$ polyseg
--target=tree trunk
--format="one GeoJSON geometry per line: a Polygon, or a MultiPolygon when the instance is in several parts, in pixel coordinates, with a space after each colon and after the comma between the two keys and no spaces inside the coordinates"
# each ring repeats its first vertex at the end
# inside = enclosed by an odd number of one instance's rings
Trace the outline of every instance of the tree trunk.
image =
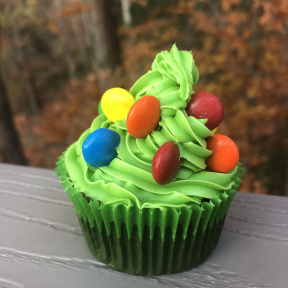
{"type": "Polygon", "coordinates": [[[22,149],[19,137],[13,123],[13,117],[11,109],[9,102],[6,88],[1,73],[0,74],[0,136],[0,151],[3,155],[4,162],[8,163],[24,165],[26,164],[26,162],[22,149]]]}
{"type": "Polygon", "coordinates": [[[61,19],[62,5],[62,0],[54,0],[54,4],[56,8],[56,10],[58,14],[57,23],[61,31],[61,32],[58,37],[59,37],[60,44],[61,48],[61,52],[64,58],[66,64],[67,70],[69,74],[69,79],[74,78],[75,75],[73,59],[72,58],[67,35],[68,35],[66,29],[65,24],[62,18],[61,19]]]}
{"type": "Polygon", "coordinates": [[[122,10],[122,15],[124,24],[129,27],[131,25],[132,21],[132,16],[130,10],[130,0],[121,0],[122,10]]]}
{"type": "Polygon", "coordinates": [[[27,97],[30,104],[31,111],[33,115],[37,115],[39,114],[39,110],[40,98],[37,94],[35,88],[32,83],[31,80],[29,73],[26,68],[25,61],[23,54],[21,49],[19,49],[18,44],[20,41],[19,32],[13,25],[11,35],[14,58],[15,67],[17,68],[17,71],[25,81],[25,87],[27,91],[27,97]]]}
{"type": "Polygon", "coordinates": [[[95,53],[97,65],[100,69],[105,69],[112,71],[119,65],[121,61],[120,56],[120,49],[119,40],[117,34],[117,18],[114,7],[113,0],[94,0],[95,26],[94,25],[95,33],[95,53]]]}
{"type": "MultiPolygon", "coordinates": [[[[94,11],[88,10],[90,11],[85,11],[80,13],[82,28],[83,26],[82,30],[81,37],[86,51],[86,55],[85,64],[89,69],[90,71],[93,67],[93,56],[94,58],[93,51],[93,43],[91,35],[92,35],[93,27],[92,28],[90,17],[93,12],[94,11]]],[[[86,2],[87,4],[87,0],[82,0],[85,4],[86,2]]],[[[90,4],[90,0],[88,0],[88,1],[90,4]]]]}

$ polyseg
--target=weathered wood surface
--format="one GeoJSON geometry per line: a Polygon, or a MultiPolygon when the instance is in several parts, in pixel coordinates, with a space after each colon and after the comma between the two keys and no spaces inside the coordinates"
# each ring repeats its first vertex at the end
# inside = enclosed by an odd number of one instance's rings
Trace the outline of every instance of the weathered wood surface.
{"type": "Polygon", "coordinates": [[[119,287],[146,288],[177,287],[181,288],[200,287],[288,287],[288,198],[283,197],[237,193],[231,205],[218,246],[210,258],[197,268],[180,274],[151,277],[145,277],[133,276],[111,270],[96,260],[90,253],[81,232],[75,212],[70,201],[65,192],[61,187],[54,171],[10,165],[0,164],[0,287],[11,288],[78,287],[99,287],[104,288],[119,287]]]}

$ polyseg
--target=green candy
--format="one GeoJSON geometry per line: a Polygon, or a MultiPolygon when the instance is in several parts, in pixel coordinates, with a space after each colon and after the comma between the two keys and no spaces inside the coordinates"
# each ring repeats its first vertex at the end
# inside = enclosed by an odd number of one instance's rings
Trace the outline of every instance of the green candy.
{"type": "Polygon", "coordinates": [[[101,101],[99,101],[98,107],[98,111],[99,115],[100,115],[104,114],[103,109],[102,111],[101,101]]]}

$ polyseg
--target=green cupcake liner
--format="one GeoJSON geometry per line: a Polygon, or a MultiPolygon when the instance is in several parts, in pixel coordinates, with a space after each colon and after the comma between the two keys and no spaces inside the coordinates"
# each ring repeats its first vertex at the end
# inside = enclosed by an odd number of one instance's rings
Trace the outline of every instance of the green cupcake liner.
{"type": "Polygon", "coordinates": [[[99,230],[97,226],[91,228],[88,222],[81,218],[79,220],[82,230],[84,236],[91,252],[97,259],[111,267],[113,269],[124,272],[137,275],[160,275],[176,273],[190,269],[197,266],[208,258],[216,246],[218,242],[225,219],[225,217],[211,228],[207,228],[204,233],[199,228],[193,237],[193,224],[191,221],[184,240],[182,236],[183,233],[181,224],[178,226],[175,239],[173,240],[171,227],[167,227],[163,242],[160,229],[156,226],[152,239],[150,239],[150,229],[148,225],[143,226],[143,236],[141,242],[137,225],[133,226],[131,237],[129,239],[125,223],[121,224],[121,235],[118,239],[115,223],[111,221],[110,228],[110,234],[108,234],[106,229],[99,230]]]}
{"type": "Polygon", "coordinates": [[[140,209],[135,206],[127,207],[123,204],[105,204],[86,196],[85,191],[81,191],[70,178],[64,162],[64,156],[61,156],[58,161],[56,171],[76,210],[82,230],[89,248],[94,256],[114,269],[125,272],[140,275],[149,275],[170,274],[190,269],[200,264],[212,253],[218,242],[228,208],[242,179],[242,167],[239,163],[237,172],[232,180],[233,185],[230,190],[224,192],[214,199],[204,202],[200,206],[196,204],[179,208],[168,207],[164,210],[146,208],[140,209]]]}

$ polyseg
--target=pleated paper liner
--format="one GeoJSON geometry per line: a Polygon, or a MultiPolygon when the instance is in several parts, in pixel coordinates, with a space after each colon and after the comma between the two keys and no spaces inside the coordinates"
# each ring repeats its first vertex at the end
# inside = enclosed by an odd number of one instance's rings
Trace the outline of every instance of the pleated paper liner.
{"type": "Polygon", "coordinates": [[[169,274],[184,271],[197,266],[207,259],[217,245],[228,209],[242,178],[242,168],[240,163],[232,181],[233,185],[231,189],[220,194],[217,198],[203,202],[200,206],[193,204],[189,207],[183,207],[178,209],[168,207],[164,210],[144,208],[140,209],[134,206],[129,208],[121,204],[105,204],[86,196],[84,192],[74,186],[73,180],[69,178],[68,172],[64,164],[64,156],[60,156],[56,170],[62,185],[67,192],[75,207],[83,233],[89,248],[96,258],[114,269],[132,274],[147,275],[169,274]]]}

